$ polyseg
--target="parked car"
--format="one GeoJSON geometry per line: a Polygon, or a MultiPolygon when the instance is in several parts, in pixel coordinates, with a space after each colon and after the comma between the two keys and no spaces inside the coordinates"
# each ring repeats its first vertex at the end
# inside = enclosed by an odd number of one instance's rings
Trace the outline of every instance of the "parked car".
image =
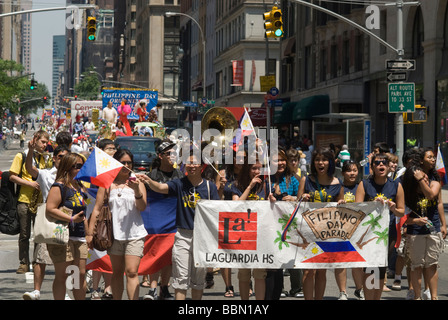
{"type": "Polygon", "coordinates": [[[115,144],[117,148],[126,149],[132,152],[134,156],[134,171],[137,172],[141,171],[146,172],[150,172],[152,163],[157,157],[157,153],[156,151],[161,142],[161,139],[152,137],[142,136],[120,136],[115,139],[115,144]]]}

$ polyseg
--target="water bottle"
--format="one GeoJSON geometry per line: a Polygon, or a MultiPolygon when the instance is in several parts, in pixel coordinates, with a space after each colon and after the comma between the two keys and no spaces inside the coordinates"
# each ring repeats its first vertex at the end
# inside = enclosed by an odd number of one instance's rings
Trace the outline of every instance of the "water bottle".
{"type": "Polygon", "coordinates": [[[369,163],[369,159],[367,156],[366,158],[362,160],[359,162],[360,166],[364,167],[366,165],[369,163]]]}

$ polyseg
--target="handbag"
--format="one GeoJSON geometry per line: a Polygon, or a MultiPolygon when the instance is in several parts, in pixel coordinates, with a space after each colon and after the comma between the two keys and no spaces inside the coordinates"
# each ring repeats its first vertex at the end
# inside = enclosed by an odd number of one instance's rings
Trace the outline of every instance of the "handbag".
{"type": "MultiPolygon", "coordinates": [[[[69,223],[65,221],[61,221],[53,217],[46,212],[46,203],[41,203],[37,205],[37,210],[34,225],[34,241],[37,243],[42,243],[62,245],[67,245],[69,238],[69,223]]],[[[72,215],[73,210],[63,206],[58,209],[70,216],[72,215]]],[[[62,199],[65,199],[65,188],[62,197],[62,199]]],[[[66,200],[64,200],[60,203],[62,203],[66,200]]]]}
{"type": "Polygon", "coordinates": [[[113,235],[112,220],[112,216],[109,205],[109,194],[110,190],[108,189],[105,193],[105,199],[104,197],[103,205],[95,223],[95,228],[92,240],[93,248],[100,251],[104,251],[111,247],[114,240],[113,235]]]}
{"type": "MultiPolygon", "coordinates": [[[[38,205],[37,210],[34,226],[34,241],[37,243],[42,243],[64,245],[68,244],[69,236],[69,232],[68,223],[63,221],[58,220],[51,216],[46,213],[46,203],[42,203],[38,205]]],[[[61,210],[71,216],[71,210],[65,207],[62,207],[61,210]]]]}

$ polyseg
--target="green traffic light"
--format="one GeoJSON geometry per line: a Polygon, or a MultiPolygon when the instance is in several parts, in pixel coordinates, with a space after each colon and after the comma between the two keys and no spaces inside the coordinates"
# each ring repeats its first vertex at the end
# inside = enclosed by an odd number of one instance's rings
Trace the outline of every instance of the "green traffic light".
{"type": "Polygon", "coordinates": [[[95,40],[95,36],[93,35],[89,35],[88,38],[88,40],[93,41],[95,40]]]}
{"type": "Polygon", "coordinates": [[[33,90],[34,90],[34,86],[30,86],[30,89],[33,90]]]}
{"type": "Polygon", "coordinates": [[[276,31],[275,29],[275,35],[276,37],[280,37],[284,34],[283,33],[281,29],[277,29],[276,31]]]}

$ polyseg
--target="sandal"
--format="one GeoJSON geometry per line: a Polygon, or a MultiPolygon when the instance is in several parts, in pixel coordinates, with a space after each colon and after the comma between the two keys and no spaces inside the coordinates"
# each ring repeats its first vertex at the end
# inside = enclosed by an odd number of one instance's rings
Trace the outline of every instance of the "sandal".
{"type": "Polygon", "coordinates": [[[141,282],[140,285],[142,287],[146,288],[150,288],[151,285],[149,280],[145,280],[141,282]]]}
{"type": "Polygon", "coordinates": [[[228,286],[227,288],[226,286],[226,291],[224,295],[224,297],[231,298],[235,297],[234,296],[234,290],[233,286],[228,286]]]}

